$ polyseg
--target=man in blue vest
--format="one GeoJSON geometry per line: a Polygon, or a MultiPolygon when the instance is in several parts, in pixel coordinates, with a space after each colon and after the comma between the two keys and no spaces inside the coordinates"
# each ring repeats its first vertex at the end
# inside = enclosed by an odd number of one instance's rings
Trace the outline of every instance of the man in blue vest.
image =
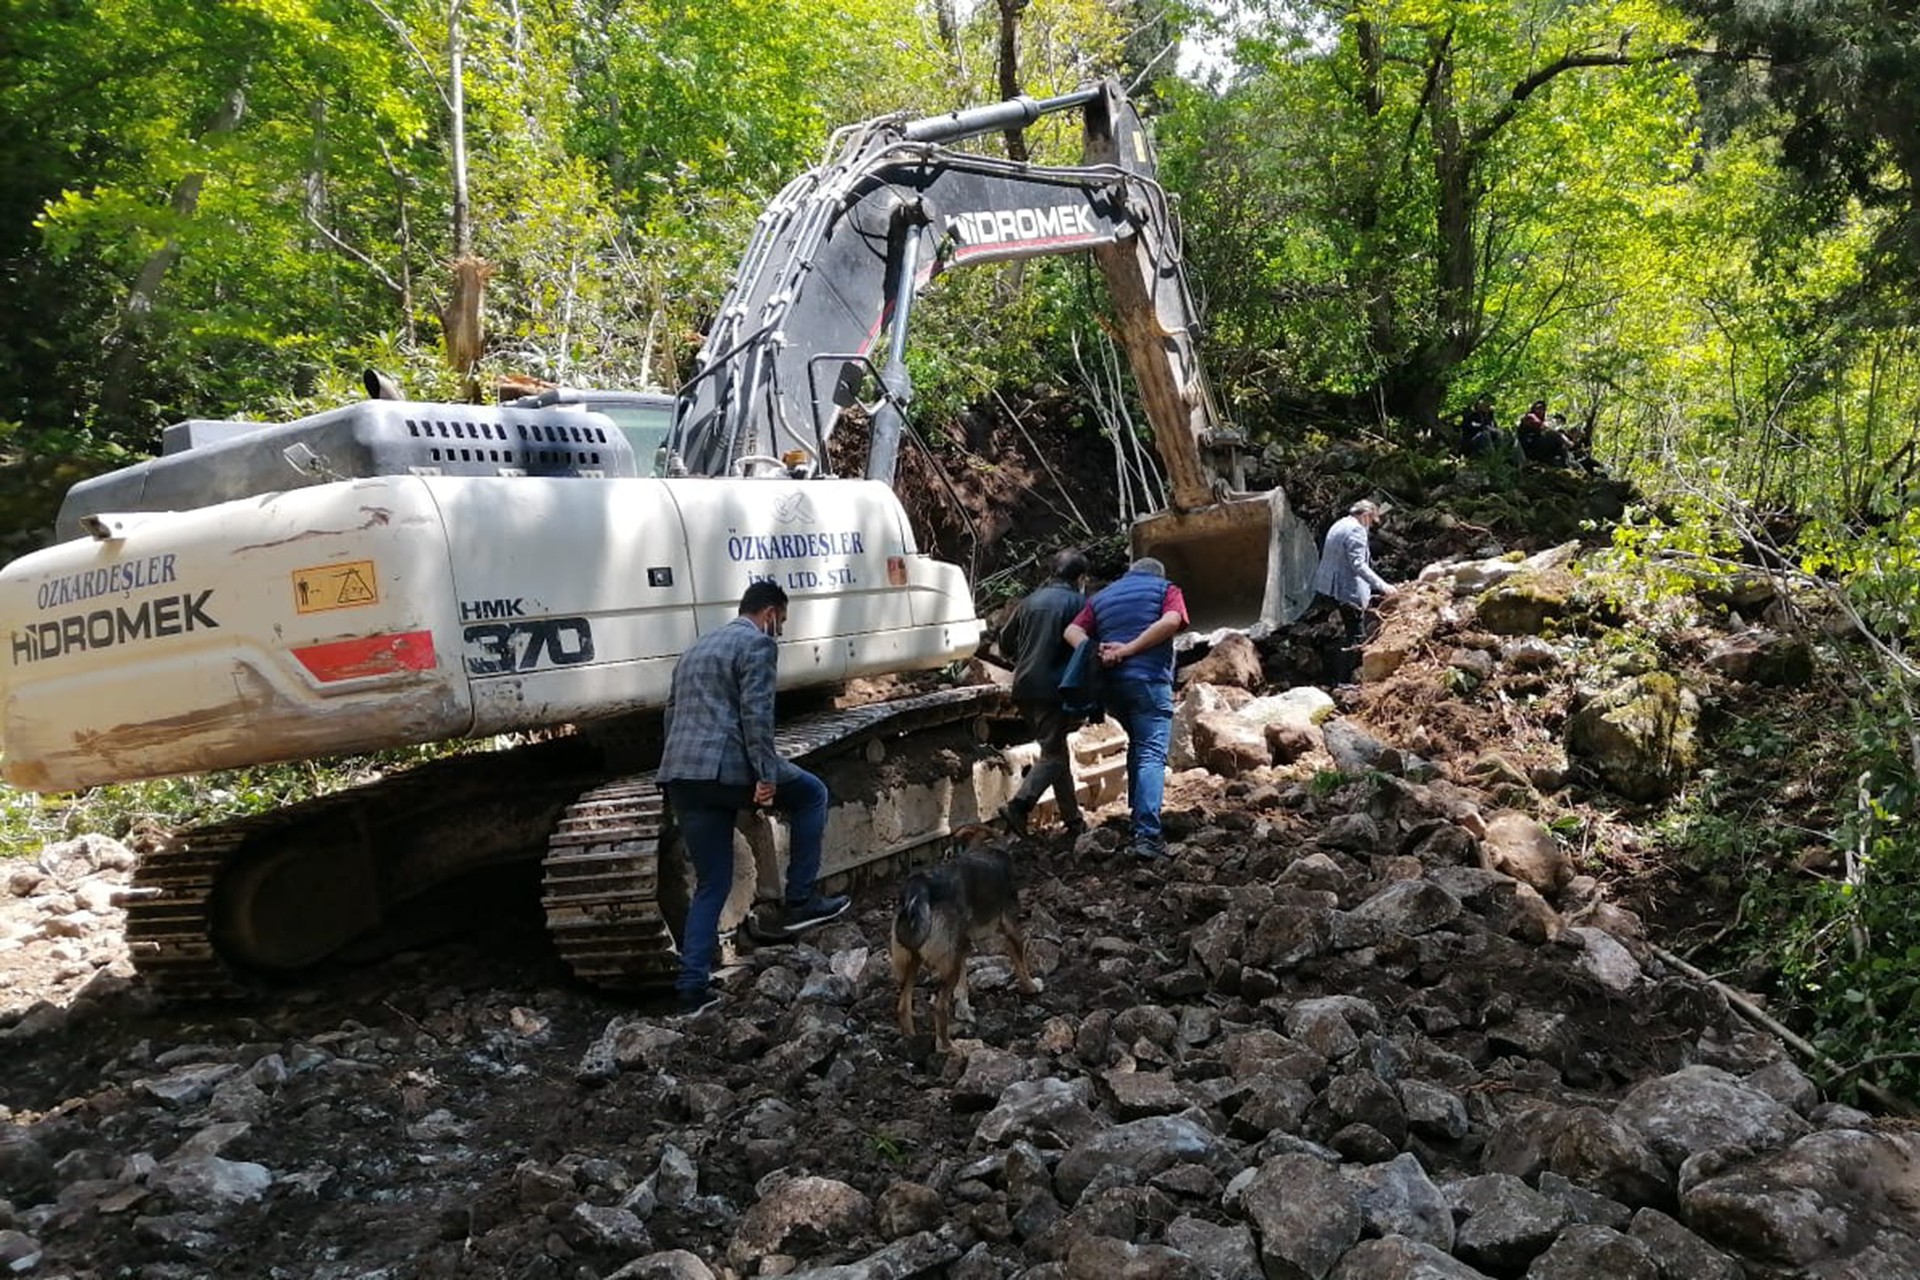
{"type": "Polygon", "coordinates": [[[1065,630],[1066,643],[1075,648],[1095,640],[1105,673],[1104,698],[1107,709],[1120,722],[1128,737],[1127,772],[1134,855],[1155,861],[1168,856],[1160,816],[1173,712],[1174,637],[1189,624],[1181,589],[1166,580],[1164,564],[1145,556],[1135,561],[1125,574],[1093,597],[1065,630]]]}
{"type": "Polygon", "coordinates": [[[1058,688],[1070,653],[1063,631],[1087,603],[1082,587],[1090,566],[1081,551],[1068,549],[1055,556],[1051,580],[1023,599],[1003,628],[999,640],[1000,651],[1014,662],[1013,698],[1033,731],[1040,750],[1039,759],[1000,815],[1015,834],[1026,835],[1031,809],[1052,789],[1060,817],[1069,835],[1077,835],[1086,828],[1078,804],[1067,741],[1070,723],[1058,688]]]}

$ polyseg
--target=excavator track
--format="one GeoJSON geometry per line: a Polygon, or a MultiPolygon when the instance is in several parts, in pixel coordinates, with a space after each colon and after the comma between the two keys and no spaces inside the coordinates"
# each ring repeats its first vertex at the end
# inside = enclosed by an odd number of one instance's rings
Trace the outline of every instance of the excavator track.
{"type": "MultiPolygon", "coordinates": [[[[549,933],[562,957],[582,981],[609,990],[645,990],[671,985],[678,970],[678,950],[668,918],[684,912],[684,902],[663,902],[663,887],[688,892],[692,885],[675,882],[677,867],[663,857],[670,826],[663,793],[649,773],[623,778],[593,789],[569,806],[548,844],[543,894],[549,933]]],[[[776,748],[783,757],[806,766],[873,740],[931,729],[972,718],[1005,704],[1005,692],[994,686],[967,686],[891,701],[798,716],[776,733],[776,748]]]]}
{"type": "MultiPolygon", "coordinates": [[[[266,813],[178,832],[141,858],[124,899],[129,947],[136,967],[157,994],[177,1000],[231,999],[253,992],[262,973],[297,972],[312,962],[280,936],[338,909],[343,946],[355,920],[375,928],[385,905],[402,903],[471,869],[542,858],[542,902],[550,935],[561,956],[583,981],[610,990],[644,990],[670,984],[679,964],[674,932],[689,886],[678,860],[662,857],[672,835],[664,798],[649,771],[611,778],[599,745],[578,737],[435,761],[373,783],[266,813]],[[265,881],[283,901],[253,913],[244,892],[265,881]],[[273,880],[276,858],[291,868],[285,883],[273,880]]],[[[798,716],[777,734],[777,748],[787,758],[811,764],[872,740],[941,727],[998,710],[1006,695],[995,686],[966,686],[887,702],[798,716]]]]}
{"type": "MultiPolygon", "coordinates": [[[[231,999],[253,992],[259,971],[276,967],[233,957],[234,910],[223,910],[222,896],[237,878],[293,845],[311,856],[316,891],[288,907],[324,914],[330,885],[359,870],[377,902],[400,902],[461,872],[513,859],[539,848],[552,817],[566,802],[606,776],[596,751],[581,739],[559,739],[497,752],[444,758],[368,784],[264,813],[175,832],[141,857],[121,901],[127,913],[126,934],[133,964],[157,994],[176,1000],[231,999]],[[498,810],[509,807],[527,814],[521,824],[500,820],[498,810]],[[526,839],[525,822],[542,823],[535,839],[526,839]]],[[[271,932],[271,920],[253,932],[271,932]]]]}
{"type": "Polygon", "coordinates": [[[126,911],[125,933],[135,967],[157,993],[180,1000],[233,998],[245,994],[246,987],[213,946],[211,900],[219,875],[248,836],[237,824],[182,833],[142,855],[133,875],[132,887],[121,899],[126,911]]]}

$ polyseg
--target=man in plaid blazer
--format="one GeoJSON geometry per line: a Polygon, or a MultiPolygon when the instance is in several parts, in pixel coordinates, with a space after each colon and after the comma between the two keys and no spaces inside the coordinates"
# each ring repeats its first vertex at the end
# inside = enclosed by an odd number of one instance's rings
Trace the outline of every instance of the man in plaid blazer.
{"type": "Polygon", "coordinates": [[[676,985],[681,1012],[696,1013],[719,1000],[710,980],[718,942],[718,922],[733,880],[733,834],[740,810],[752,804],[784,809],[790,820],[790,850],[781,927],[792,937],[842,915],[850,904],[845,895],[822,896],[815,892],[828,805],[828,790],[818,777],[779,757],[774,747],[774,703],[779,637],[788,613],[788,596],[778,584],[757,580],[743,594],[736,618],[700,638],[681,655],[671,680],[663,761],[657,770],[698,879],[681,941],[681,969],[676,985]]]}

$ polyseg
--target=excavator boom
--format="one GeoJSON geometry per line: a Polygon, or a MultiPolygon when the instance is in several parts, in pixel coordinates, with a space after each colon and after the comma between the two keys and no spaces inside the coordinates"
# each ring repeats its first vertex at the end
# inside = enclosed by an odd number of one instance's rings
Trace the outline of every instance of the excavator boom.
{"type": "Polygon", "coordinates": [[[1241,438],[1221,415],[1198,355],[1199,317],[1185,274],[1176,219],[1159,182],[1145,125],[1117,85],[1108,81],[1048,100],[1024,98],[920,120],[886,117],[840,131],[825,162],[788,185],[764,212],[693,376],[682,393],[671,443],[691,472],[716,475],[770,465],[797,453],[823,469],[836,421],[866,385],[879,384],[865,476],[891,483],[912,389],[903,357],[913,299],[940,271],[953,267],[1075,252],[1091,252],[1109,288],[1117,337],[1127,356],[1168,482],[1168,508],[1135,526],[1135,553],[1158,555],[1183,585],[1199,626],[1269,627],[1296,617],[1311,599],[1312,539],[1278,490],[1246,495],[1238,461],[1241,438]],[[1077,107],[1084,121],[1083,165],[1042,166],[951,149],[951,144],[1077,107]]]}

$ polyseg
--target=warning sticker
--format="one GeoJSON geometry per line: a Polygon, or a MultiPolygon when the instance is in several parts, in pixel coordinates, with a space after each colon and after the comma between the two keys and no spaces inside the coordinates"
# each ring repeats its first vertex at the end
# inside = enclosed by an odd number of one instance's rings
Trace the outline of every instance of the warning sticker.
{"type": "Polygon", "coordinates": [[[378,604],[376,563],[369,559],[300,569],[291,574],[297,612],[302,614],[378,604]]]}

